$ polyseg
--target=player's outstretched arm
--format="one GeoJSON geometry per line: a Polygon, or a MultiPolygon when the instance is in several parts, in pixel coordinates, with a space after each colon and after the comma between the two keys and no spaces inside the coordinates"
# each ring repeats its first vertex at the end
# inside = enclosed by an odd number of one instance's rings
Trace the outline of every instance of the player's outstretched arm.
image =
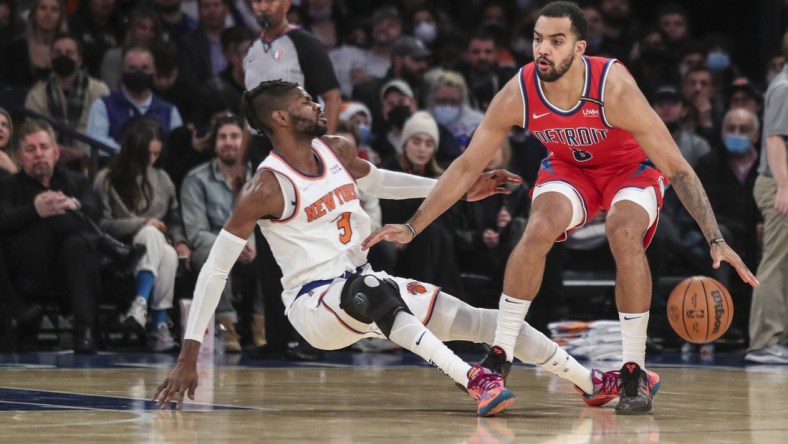
{"type": "MultiPolygon", "coordinates": [[[[490,188],[483,183],[478,187],[471,188],[480,178],[481,172],[501,145],[513,126],[523,124],[523,104],[519,88],[519,78],[515,76],[497,93],[489,107],[483,120],[475,132],[468,147],[462,155],[453,161],[449,167],[441,176],[436,185],[407,224],[389,224],[374,232],[362,242],[362,248],[367,249],[382,240],[394,241],[408,243],[421,231],[468,192],[486,191],[473,197],[483,196],[490,188]]],[[[504,192],[503,183],[519,184],[522,180],[514,175],[509,176],[499,172],[493,180],[503,180],[492,188],[498,192],[504,192]]],[[[483,182],[492,179],[491,175],[483,178],[483,182]]]]}
{"type": "MultiPolygon", "coordinates": [[[[350,141],[341,136],[323,136],[323,141],[329,144],[335,151],[354,177],[358,180],[358,186],[366,193],[372,196],[387,199],[398,199],[425,198],[437,184],[437,180],[411,174],[380,169],[357,156],[356,149],[350,141]]],[[[513,191],[506,186],[518,186],[523,182],[521,177],[505,170],[493,170],[485,173],[478,177],[465,195],[465,199],[469,201],[481,200],[494,194],[509,194],[513,191]]]]}
{"type": "Polygon", "coordinates": [[[651,160],[669,179],[682,203],[695,220],[709,243],[714,268],[719,268],[721,261],[729,262],[737,271],[742,280],[754,286],[758,285],[758,281],[741,259],[722,239],[721,233],[704,188],[694,171],[681,154],[669,131],[648,103],[632,77],[622,65],[614,64],[607,79],[605,95],[605,114],[611,125],[629,131],[651,160]]]}
{"type": "Polygon", "coordinates": [[[157,406],[163,409],[169,407],[171,401],[175,401],[177,409],[181,408],[185,394],[193,401],[198,382],[196,364],[203,335],[215,310],[230,271],[244,247],[258,219],[268,216],[280,217],[284,207],[282,194],[277,181],[270,171],[258,171],[256,175],[244,185],[231,215],[216,240],[207,259],[198,276],[181,352],[176,366],[169,374],[163,383],[158,386],[153,396],[157,406]]]}

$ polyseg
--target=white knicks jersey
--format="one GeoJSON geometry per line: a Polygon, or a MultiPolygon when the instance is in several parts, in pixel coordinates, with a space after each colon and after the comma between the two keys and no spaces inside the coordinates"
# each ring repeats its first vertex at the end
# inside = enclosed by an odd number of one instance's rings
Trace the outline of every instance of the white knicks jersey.
{"type": "Polygon", "coordinates": [[[367,253],[361,250],[361,243],[370,233],[370,218],[362,208],[355,180],[331,148],[317,138],[312,141],[312,150],[321,167],[319,174],[315,176],[306,175],[298,171],[274,150],[257,168],[273,171],[279,182],[285,202],[285,208],[281,219],[260,219],[258,223],[271,248],[274,257],[283,272],[282,283],[284,290],[285,308],[289,306],[302,286],[313,281],[332,279],[340,276],[346,271],[353,271],[367,262],[367,253]]]}

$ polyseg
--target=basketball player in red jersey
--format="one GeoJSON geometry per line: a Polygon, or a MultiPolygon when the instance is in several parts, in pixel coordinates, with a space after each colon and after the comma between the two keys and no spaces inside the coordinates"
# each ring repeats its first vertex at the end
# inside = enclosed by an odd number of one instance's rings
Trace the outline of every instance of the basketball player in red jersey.
{"type": "Polygon", "coordinates": [[[730,263],[744,281],[756,287],[758,280],[723,239],[702,185],[683,157],[664,124],[654,112],[625,67],[614,60],[584,56],[587,25],[581,9],[574,3],[559,1],[548,4],[540,12],[534,31],[533,50],[536,61],[525,66],[494,98],[468,149],[446,169],[436,186],[406,225],[386,225],[365,240],[366,249],[382,239],[407,243],[458,199],[478,176],[515,124],[528,130],[546,146],[549,153],[543,163],[532,194],[533,204],[525,233],[507,262],[493,350],[483,363],[505,375],[511,364],[516,332],[541,284],[546,255],[553,243],[603,209],[607,211],[606,232],[617,267],[615,296],[621,322],[623,351],[617,414],[639,414],[652,412],[652,398],[659,385],[659,376],[644,369],[646,335],[652,286],[645,250],[656,227],[664,186],[670,181],[681,201],[698,224],[709,243],[714,268],[724,261],[730,263]]]}

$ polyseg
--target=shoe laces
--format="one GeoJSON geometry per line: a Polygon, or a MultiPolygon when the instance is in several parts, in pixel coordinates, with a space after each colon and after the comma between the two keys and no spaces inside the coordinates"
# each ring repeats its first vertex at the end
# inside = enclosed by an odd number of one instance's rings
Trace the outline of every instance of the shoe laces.
{"type": "Polygon", "coordinates": [[[497,374],[488,371],[484,371],[475,377],[469,384],[470,388],[477,390],[481,392],[485,392],[496,388],[501,386],[501,376],[497,374]]]}
{"type": "Polygon", "coordinates": [[[607,395],[614,395],[618,392],[619,388],[620,380],[620,375],[618,371],[608,371],[603,374],[599,390],[597,393],[601,393],[607,395]]]}

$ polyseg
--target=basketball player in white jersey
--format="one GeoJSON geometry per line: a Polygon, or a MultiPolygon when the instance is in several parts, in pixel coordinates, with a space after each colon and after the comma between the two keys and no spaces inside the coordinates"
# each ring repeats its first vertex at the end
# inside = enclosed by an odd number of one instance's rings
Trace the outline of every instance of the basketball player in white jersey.
{"type": "MultiPolygon", "coordinates": [[[[153,394],[158,406],[165,409],[174,398],[179,409],[187,392],[192,400],[198,381],[196,365],[200,343],[231,269],[256,224],[260,226],[283,273],[283,299],[288,318],[298,333],[317,349],[331,350],[344,348],[365,337],[387,338],[440,368],[477,401],[477,414],[487,416],[501,412],[514,402],[514,395],[504,387],[502,376],[479,365],[471,366],[459,358],[440,341],[459,340],[487,343],[493,341],[497,312],[472,307],[428,284],[371,270],[360,242],[370,233],[370,220],[359,204],[358,189],[376,197],[394,199],[421,198],[429,194],[436,180],[382,170],[358,157],[351,143],[340,137],[323,137],[327,124],[319,105],[297,84],[278,80],[265,82],[243,95],[244,110],[250,126],[269,135],[275,147],[240,193],[234,211],[221,231],[198,278],[178,365],[153,394]]],[[[514,355],[523,361],[533,363],[574,383],[588,405],[601,405],[613,399],[618,375],[584,368],[548,338],[523,321],[514,355]]],[[[520,184],[521,178],[500,170],[484,173],[468,191],[467,200],[478,200],[496,193],[508,193],[504,184],[520,184]]]]}

